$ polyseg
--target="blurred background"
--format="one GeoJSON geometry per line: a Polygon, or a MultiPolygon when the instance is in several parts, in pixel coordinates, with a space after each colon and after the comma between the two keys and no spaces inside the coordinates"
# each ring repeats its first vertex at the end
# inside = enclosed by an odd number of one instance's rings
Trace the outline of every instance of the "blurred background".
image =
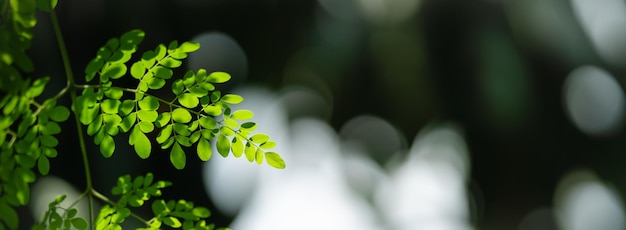
{"type": "MultiPolygon", "coordinates": [[[[626,61],[626,2],[618,0],[262,0],[203,0],[159,1],[84,0],[58,2],[57,11],[75,74],[80,80],[85,66],[108,39],[135,28],[147,32],[139,52],[152,49],[159,43],[193,40],[201,43],[201,49],[187,59],[185,69],[229,72],[234,79],[221,90],[241,94],[247,100],[239,107],[253,110],[260,129],[278,142],[278,151],[286,159],[287,169],[276,170],[241,159],[215,157],[203,164],[190,149],[186,170],[178,171],[171,166],[167,153],[155,151],[149,161],[140,160],[120,136],[113,159],[104,160],[94,145],[91,159],[96,189],[108,195],[121,174],[141,175],[151,170],[158,178],[173,181],[174,186],[165,190],[164,199],[183,198],[211,208],[216,225],[240,229],[370,229],[374,230],[539,229],[626,229],[623,198],[626,191],[626,137],[623,132],[626,61]]],[[[85,185],[77,146],[67,145],[52,162],[51,176],[39,181],[33,188],[34,211],[39,201],[46,208],[54,187],[71,186],[79,193],[85,185]]],[[[39,75],[63,76],[62,65],[47,15],[41,13],[31,53],[39,75]]],[[[75,135],[69,134],[59,139],[75,143],[75,135]]],[[[60,80],[49,84],[60,89],[66,82],[60,80]]],[[[38,213],[23,218],[31,221],[39,219],[38,213]]],[[[128,227],[136,226],[130,218],[128,227]]]]}

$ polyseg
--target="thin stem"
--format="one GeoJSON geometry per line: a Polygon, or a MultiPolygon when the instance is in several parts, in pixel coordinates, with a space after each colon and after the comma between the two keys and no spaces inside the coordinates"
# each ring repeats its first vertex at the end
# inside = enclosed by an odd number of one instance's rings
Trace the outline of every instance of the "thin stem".
{"type": "MultiPolygon", "coordinates": [[[[71,67],[67,51],[61,31],[56,15],[54,10],[50,10],[50,15],[52,24],[56,37],[60,51],[65,71],[66,72],[67,86],[71,86],[75,84],[75,81],[73,76],[71,67]]],[[[79,144],[83,160],[84,170],[85,168],[86,186],[87,186],[86,191],[90,191],[94,189],[93,188],[90,169],[88,160],[87,153],[82,126],[76,113],[74,110],[75,115],[75,119],[79,141],[79,144]]],[[[93,197],[88,195],[89,211],[89,217],[90,229],[93,229],[93,197]]],[[[72,102],[77,101],[76,91],[70,89],[70,96],[72,102]]]]}
{"type": "MultiPolygon", "coordinates": [[[[100,193],[94,189],[91,190],[91,195],[96,198],[99,199],[112,206],[116,206],[116,203],[114,202],[104,195],[100,193]]],[[[147,225],[149,225],[149,223],[148,221],[132,212],[130,212],[130,216],[131,216],[134,218],[147,225]]]]}

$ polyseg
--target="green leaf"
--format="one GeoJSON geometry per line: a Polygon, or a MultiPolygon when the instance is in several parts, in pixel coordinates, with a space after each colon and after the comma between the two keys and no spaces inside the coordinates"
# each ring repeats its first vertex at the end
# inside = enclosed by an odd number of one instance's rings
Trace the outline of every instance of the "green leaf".
{"type": "Polygon", "coordinates": [[[88,108],[84,108],[80,111],[79,112],[79,120],[80,120],[82,124],[86,125],[92,122],[94,118],[98,115],[100,111],[100,108],[97,103],[96,106],[95,106],[91,108],[87,107],[88,108]]]}
{"type": "Polygon", "coordinates": [[[204,138],[200,138],[198,143],[197,146],[197,153],[199,158],[203,161],[207,161],[211,158],[212,154],[212,148],[208,140],[204,138]]]}
{"type": "Polygon", "coordinates": [[[242,129],[246,129],[247,130],[252,131],[256,129],[257,125],[255,122],[248,122],[241,124],[240,128],[241,127],[242,129]]]}
{"type": "Polygon", "coordinates": [[[127,99],[129,100],[124,100],[121,104],[118,111],[121,116],[126,116],[132,112],[135,108],[135,102],[132,100],[127,99]]]}
{"type": "Polygon", "coordinates": [[[226,126],[222,126],[220,129],[220,133],[222,133],[222,134],[227,136],[231,136],[235,135],[235,133],[231,128],[226,126]]]}
{"type": "Polygon", "coordinates": [[[256,134],[251,137],[250,138],[251,141],[257,144],[262,144],[269,140],[269,136],[265,134],[259,133],[260,134],[256,134]]]}
{"type": "Polygon", "coordinates": [[[160,89],[164,86],[165,86],[166,82],[166,81],[160,78],[154,77],[152,77],[146,80],[146,81],[148,88],[155,90],[160,89]]]}
{"type": "Polygon", "coordinates": [[[123,76],[126,74],[127,68],[125,64],[121,63],[114,63],[109,66],[105,66],[101,75],[101,79],[117,79],[123,76]]]}
{"type": "Polygon", "coordinates": [[[173,71],[169,68],[161,66],[155,66],[152,71],[155,77],[162,79],[170,79],[173,75],[173,71]]]}
{"type": "Polygon", "coordinates": [[[138,123],[139,126],[141,131],[144,133],[149,133],[153,131],[154,129],[154,124],[152,122],[142,121],[138,123]]]}
{"type": "Polygon", "coordinates": [[[213,116],[217,116],[221,115],[222,111],[221,108],[213,105],[211,105],[204,107],[203,110],[207,115],[213,116]]]}
{"type": "Polygon", "coordinates": [[[49,122],[40,127],[40,130],[41,134],[48,135],[52,135],[59,134],[61,131],[61,129],[57,122],[49,122]]]}
{"type": "Polygon", "coordinates": [[[108,158],[110,158],[114,152],[115,148],[115,143],[113,138],[109,135],[104,135],[104,136],[101,142],[100,143],[100,151],[103,157],[108,158]]]}
{"type": "Polygon", "coordinates": [[[276,142],[272,141],[268,141],[260,145],[260,148],[265,149],[271,149],[275,147],[277,145],[276,142]]]}
{"type": "Polygon", "coordinates": [[[39,157],[37,165],[39,171],[41,175],[47,175],[49,172],[50,168],[50,164],[49,160],[46,156],[42,156],[40,157],[39,157]]]}
{"type": "Polygon", "coordinates": [[[86,220],[85,220],[81,218],[75,218],[71,220],[71,223],[73,227],[81,230],[87,229],[87,224],[86,220]]]}
{"type": "Polygon", "coordinates": [[[156,121],[155,120],[155,125],[160,128],[170,123],[171,117],[171,113],[167,112],[164,112],[159,114],[156,121]]]}
{"type": "Polygon", "coordinates": [[[105,95],[110,98],[113,99],[121,99],[121,98],[123,95],[123,91],[121,88],[117,87],[112,87],[104,90],[105,95]]]}
{"type": "Polygon", "coordinates": [[[129,137],[129,142],[132,142],[134,146],[135,151],[140,158],[145,159],[149,157],[151,152],[151,144],[149,140],[146,135],[142,132],[141,131],[138,126],[135,126],[135,127],[129,137]]]}
{"type": "Polygon", "coordinates": [[[200,44],[198,42],[194,42],[188,41],[187,42],[183,42],[178,48],[180,50],[186,53],[194,52],[200,48],[200,44]]]}
{"type": "Polygon", "coordinates": [[[191,86],[195,84],[195,76],[193,72],[189,71],[183,76],[183,83],[186,88],[190,88],[191,86]]]}
{"type": "Polygon", "coordinates": [[[256,151],[256,147],[249,142],[247,142],[245,148],[245,153],[246,159],[250,162],[254,161],[256,151]]]}
{"type": "Polygon", "coordinates": [[[171,114],[172,118],[175,122],[182,123],[187,123],[191,121],[192,117],[188,110],[181,108],[177,108],[173,110],[171,114]]]}
{"type": "Polygon", "coordinates": [[[0,220],[3,220],[6,225],[9,229],[17,229],[18,227],[18,223],[19,219],[16,211],[10,206],[2,199],[0,199],[0,220]]]}
{"type": "Polygon", "coordinates": [[[202,97],[208,95],[208,90],[205,89],[197,85],[190,88],[189,87],[189,92],[196,97],[202,97]]]}
{"type": "Polygon", "coordinates": [[[224,135],[219,135],[217,140],[217,144],[216,146],[219,154],[220,153],[223,157],[227,157],[230,151],[230,140],[224,135]]]}
{"type": "Polygon", "coordinates": [[[152,96],[146,96],[141,100],[140,100],[138,104],[141,110],[157,110],[159,107],[159,102],[157,98],[152,96]]]}
{"type": "Polygon", "coordinates": [[[261,164],[263,161],[264,156],[263,154],[263,150],[262,152],[261,148],[258,148],[256,152],[256,157],[255,155],[256,162],[257,164],[261,164]]]}
{"type": "Polygon", "coordinates": [[[195,108],[199,103],[199,101],[197,97],[189,93],[183,93],[178,96],[178,102],[182,105],[188,108],[195,108]]]}
{"type": "Polygon", "coordinates": [[[53,136],[49,135],[43,135],[41,136],[40,137],[40,141],[42,146],[52,147],[56,147],[58,144],[59,143],[57,138],[53,136]]]}
{"type": "Polygon", "coordinates": [[[222,97],[221,101],[230,104],[240,104],[244,100],[242,96],[234,94],[227,94],[223,96],[222,97]]]}
{"type": "Polygon", "coordinates": [[[172,164],[173,164],[175,168],[180,170],[184,169],[186,162],[186,156],[183,150],[179,144],[175,142],[170,153],[170,160],[172,164]]]}
{"type": "Polygon", "coordinates": [[[46,85],[50,79],[49,77],[44,77],[38,79],[33,82],[31,87],[26,91],[25,96],[29,98],[34,98],[42,94],[44,90],[46,85]]]}
{"type": "Polygon", "coordinates": [[[120,108],[121,103],[119,100],[113,99],[105,99],[101,104],[101,108],[104,113],[111,114],[117,114],[118,112],[119,106],[120,108]]]}
{"type": "Polygon", "coordinates": [[[141,61],[136,61],[131,67],[131,76],[136,79],[140,79],[144,76],[146,69],[143,62],[141,61]]]}
{"type": "Polygon", "coordinates": [[[104,60],[100,58],[95,58],[90,61],[86,67],[85,72],[85,76],[86,82],[88,82],[92,81],[96,74],[104,65],[104,60]]]}
{"type": "Polygon", "coordinates": [[[236,137],[235,136],[232,140],[231,146],[231,150],[236,158],[238,158],[243,154],[244,148],[243,141],[236,137]]]}
{"type": "Polygon", "coordinates": [[[136,113],[138,118],[143,121],[154,122],[155,122],[158,116],[158,112],[157,111],[141,110],[136,113]]]}
{"type": "Polygon", "coordinates": [[[87,135],[92,136],[98,132],[102,126],[102,115],[98,115],[94,121],[90,123],[87,127],[87,135]]]}
{"type": "Polygon", "coordinates": [[[217,122],[213,118],[204,116],[206,117],[202,117],[199,119],[199,123],[202,128],[209,129],[213,129],[217,126],[217,122]]]}
{"type": "Polygon", "coordinates": [[[214,72],[208,75],[210,76],[207,77],[207,81],[213,83],[223,83],[228,81],[232,78],[231,77],[228,73],[224,72],[214,72]]]}
{"type": "Polygon", "coordinates": [[[68,119],[70,114],[70,112],[68,108],[64,106],[58,106],[54,108],[49,112],[50,119],[57,122],[62,122],[68,119]]]}
{"type": "Polygon", "coordinates": [[[182,224],[177,218],[170,216],[168,216],[163,218],[163,222],[164,224],[173,228],[179,228],[183,225],[182,224]]]}
{"type": "Polygon", "coordinates": [[[234,111],[231,115],[231,119],[240,120],[247,120],[253,118],[254,115],[252,111],[248,110],[236,110],[238,111],[234,111]]]}
{"type": "Polygon", "coordinates": [[[160,130],[156,138],[157,143],[161,144],[165,142],[171,135],[173,130],[172,125],[166,125],[160,130]]]}
{"type": "Polygon", "coordinates": [[[120,129],[124,132],[128,132],[130,129],[135,123],[137,119],[136,118],[136,113],[130,113],[128,116],[124,117],[122,121],[119,126],[120,129]]]}
{"type": "Polygon", "coordinates": [[[166,57],[168,58],[163,59],[160,64],[163,66],[170,68],[176,68],[181,66],[182,65],[182,61],[176,59],[171,57],[166,57]]]}
{"type": "Polygon", "coordinates": [[[207,208],[201,207],[196,207],[192,209],[191,213],[195,216],[199,218],[208,218],[211,214],[211,213],[207,208]]]}
{"type": "Polygon", "coordinates": [[[286,166],[284,161],[280,155],[274,152],[267,152],[266,154],[265,152],[265,157],[268,164],[273,167],[279,169],[284,169],[285,167],[286,166]]]}
{"type": "Polygon", "coordinates": [[[183,79],[176,79],[172,84],[172,92],[176,95],[178,95],[182,93],[184,89],[184,84],[182,80],[183,79]]]}

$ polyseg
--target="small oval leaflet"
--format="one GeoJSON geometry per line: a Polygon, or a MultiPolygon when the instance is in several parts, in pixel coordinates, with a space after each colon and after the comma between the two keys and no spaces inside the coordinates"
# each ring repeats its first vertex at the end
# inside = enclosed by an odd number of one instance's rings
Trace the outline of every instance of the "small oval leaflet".
{"type": "Polygon", "coordinates": [[[202,161],[206,161],[210,159],[212,155],[212,149],[210,144],[208,140],[204,138],[200,138],[198,143],[197,146],[197,152],[198,156],[202,161]]]}
{"type": "Polygon", "coordinates": [[[257,144],[262,144],[269,140],[269,136],[266,134],[265,134],[260,133],[256,134],[251,137],[250,138],[251,141],[257,144]]]}
{"type": "Polygon", "coordinates": [[[281,156],[277,153],[273,152],[267,152],[266,154],[265,152],[265,157],[268,164],[273,167],[279,169],[284,169],[285,167],[285,163],[281,156]]]}
{"type": "Polygon", "coordinates": [[[184,93],[178,96],[178,101],[179,103],[187,108],[194,108],[199,104],[199,100],[197,97],[190,93],[184,93]]]}
{"type": "Polygon", "coordinates": [[[230,74],[229,74],[225,72],[213,72],[207,77],[207,81],[213,83],[223,83],[229,81],[231,78],[230,74]]]}
{"type": "Polygon", "coordinates": [[[227,94],[222,97],[221,101],[230,104],[240,104],[244,100],[242,96],[234,94],[227,94]]]}
{"type": "Polygon", "coordinates": [[[192,118],[191,114],[185,109],[181,108],[177,108],[173,110],[171,114],[172,118],[175,122],[182,123],[188,123],[192,118]]]}
{"type": "Polygon", "coordinates": [[[157,110],[159,107],[159,102],[157,98],[153,96],[148,96],[150,95],[146,96],[141,100],[140,100],[138,104],[141,110],[157,110]]]}
{"type": "Polygon", "coordinates": [[[186,156],[182,148],[178,143],[174,143],[174,144],[170,153],[170,160],[172,164],[173,164],[175,168],[180,170],[185,168],[186,162],[186,156]]]}
{"type": "Polygon", "coordinates": [[[223,135],[219,135],[218,138],[217,143],[217,147],[218,153],[224,157],[227,157],[229,153],[230,149],[230,142],[227,137],[223,135]]]}
{"type": "Polygon", "coordinates": [[[231,119],[240,120],[248,120],[252,118],[253,118],[254,115],[252,111],[248,110],[236,110],[238,111],[234,111],[231,115],[231,119]]]}

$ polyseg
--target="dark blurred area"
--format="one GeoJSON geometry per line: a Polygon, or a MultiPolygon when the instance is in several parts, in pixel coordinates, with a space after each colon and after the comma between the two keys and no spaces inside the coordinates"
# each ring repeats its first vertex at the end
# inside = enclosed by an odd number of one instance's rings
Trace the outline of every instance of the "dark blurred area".
{"type": "MultiPolygon", "coordinates": [[[[471,197],[469,222],[473,229],[579,229],[553,226],[552,212],[540,218],[549,218],[540,228],[525,223],[531,212],[555,206],[558,183],[570,172],[583,168],[593,172],[597,181],[607,184],[621,198],[626,192],[626,141],[623,133],[624,99],[622,88],[626,71],[626,9],[624,2],[598,1],[595,11],[585,9],[589,6],[574,0],[347,0],[343,1],[321,0],[288,1],[284,0],[236,1],[209,0],[158,1],[83,0],[79,1],[60,1],[56,10],[68,48],[74,74],[82,84],[84,67],[107,40],[132,29],[142,29],[147,33],[139,52],[154,48],[156,44],[192,40],[204,34],[215,50],[205,50],[211,61],[232,60],[236,63],[192,64],[197,68],[231,72],[235,83],[226,86],[226,91],[242,85],[259,85],[277,92],[290,85],[304,86],[318,93],[329,106],[323,111],[308,111],[326,122],[337,131],[352,118],[365,114],[382,118],[398,129],[404,139],[405,150],[423,128],[434,121],[453,121],[463,129],[471,164],[466,187],[471,197]],[[601,15],[609,17],[621,26],[603,26],[601,15]],[[594,26],[606,28],[599,33],[594,26]]],[[[189,157],[186,170],[178,171],[171,166],[167,152],[154,151],[150,160],[140,160],[123,141],[118,141],[118,150],[111,159],[105,160],[93,145],[91,160],[96,188],[106,194],[118,176],[128,173],[140,175],[152,170],[157,178],[173,181],[174,186],[165,190],[165,199],[183,198],[209,207],[213,205],[202,183],[201,163],[189,157]]],[[[47,15],[41,13],[31,53],[38,75],[49,74],[54,78],[63,76],[62,65],[47,15]]],[[[85,186],[77,145],[62,145],[58,159],[52,159],[52,174],[65,179],[79,189],[85,186]]],[[[217,226],[229,225],[233,218],[211,207],[217,226]]],[[[382,167],[392,160],[392,155],[374,154],[370,157],[382,167]]],[[[62,143],[74,143],[74,134],[60,137],[62,143]]],[[[59,81],[50,85],[61,88],[66,81],[59,81]]]]}

